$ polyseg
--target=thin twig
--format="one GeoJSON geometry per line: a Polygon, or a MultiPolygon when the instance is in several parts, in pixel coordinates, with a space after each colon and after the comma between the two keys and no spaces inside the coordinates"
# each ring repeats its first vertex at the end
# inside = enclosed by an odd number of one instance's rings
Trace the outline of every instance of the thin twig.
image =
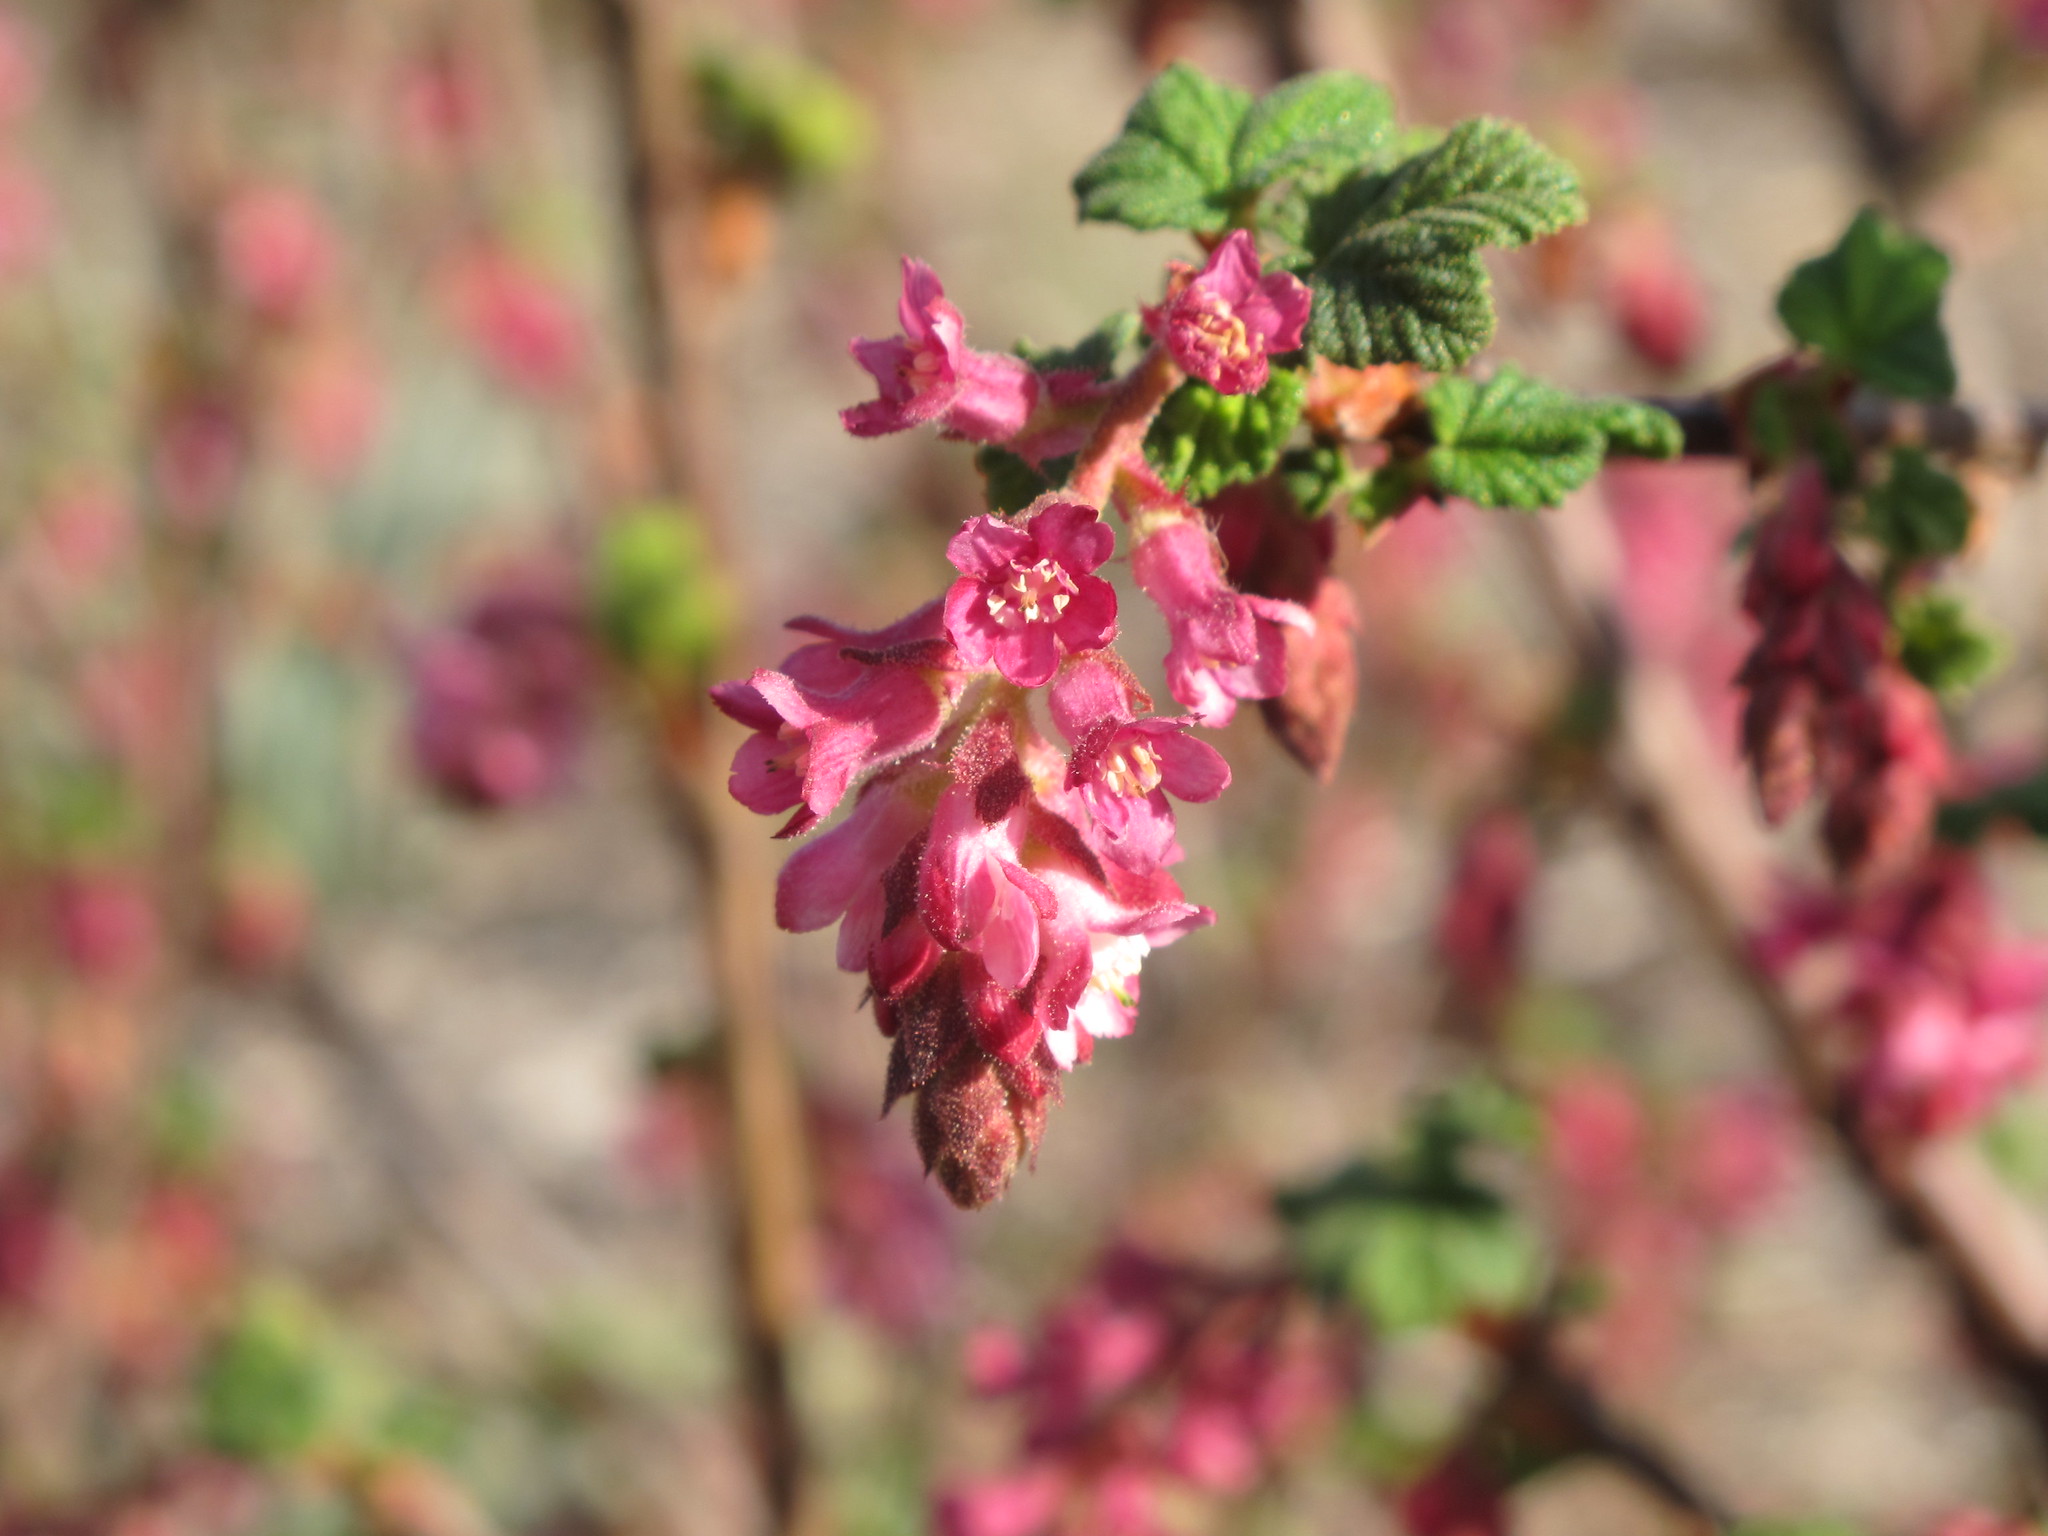
{"type": "MultiPolygon", "coordinates": [[[[749,1411],[763,1489],[776,1531],[804,1530],[816,1518],[790,1379],[790,1339],[810,1287],[807,1168],[799,1093],[781,1032],[767,917],[773,906],[765,843],[758,827],[726,795],[723,770],[696,698],[665,708],[650,732],[660,788],[678,849],[695,870],[724,1045],[721,1057],[733,1130],[733,1246],[749,1411]]],[[[701,521],[712,545],[731,564],[731,512],[709,360],[709,324],[722,296],[702,257],[704,168],[697,163],[679,71],[679,37],[655,23],[672,9],[634,0],[589,0],[610,85],[633,272],[637,365],[659,491],[701,521]]]]}

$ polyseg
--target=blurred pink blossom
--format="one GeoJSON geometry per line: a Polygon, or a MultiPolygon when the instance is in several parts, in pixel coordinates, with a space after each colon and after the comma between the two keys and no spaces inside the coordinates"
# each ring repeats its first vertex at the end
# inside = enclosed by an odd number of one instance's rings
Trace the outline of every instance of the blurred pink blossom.
{"type": "Polygon", "coordinates": [[[302,318],[332,279],[337,261],[333,234],[325,213],[304,189],[280,182],[246,186],[235,194],[221,211],[216,238],[222,273],[232,294],[256,313],[273,322],[288,323],[302,318]]]}

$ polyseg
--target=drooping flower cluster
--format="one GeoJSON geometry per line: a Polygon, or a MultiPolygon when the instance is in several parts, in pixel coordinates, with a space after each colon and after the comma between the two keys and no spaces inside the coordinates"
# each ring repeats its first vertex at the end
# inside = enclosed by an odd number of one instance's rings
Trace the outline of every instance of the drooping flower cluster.
{"type": "Polygon", "coordinates": [[[1949,754],[1932,696],[1888,655],[1889,621],[1879,597],[1835,547],[1830,494],[1816,464],[1802,463],[1789,476],[1782,505],[1759,528],[1742,601],[1762,631],[1737,680],[1748,693],[1741,734],[1767,820],[1779,823],[1817,793],[1827,797],[1824,839],[1837,869],[1853,878],[1881,878],[1908,865],[1926,841],[1938,795],[1951,774],[1949,754]]]}
{"type": "Polygon", "coordinates": [[[957,577],[942,597],[882,630],[863,633],[810,617],[789,626],[812,638],[773,668],[711,690],[716,705],[752,732],[734,757],[731,793],[754,811],[787,817],[779,836],[804,834],[845,806],[845,816],[790,858],[778,886],[777,921],[792,932],[839,925],[838,964],[867,977],[879,1027],[893,1041],[884,1102],[913,1097],[913,1129],[927,1166],[963,1207],[993,1200],[1036,1146],[1059,1073],[1089,1059],[1093,1041],[1130,1032],[1144,957],[1214,916],[1186,900],[1167,868],[1180,857],[1172,800],[1214,800],[1230,782],[1228,765],[1190,729],[1227,723],[1240,699],[1270,699],[1286,689],[1290,635],[1314,635],[1318,622],[1296,601],[1239,590],[1205,515],[1158,480],[1142,459],[1143,426],[1188,368],[1226,388],[1258,388],[1270,353],[1298,346],[1308,297],[1296,279],[1260,276],[1247,239],[1236,236],[1197,274],[1182,273],[1152,322],[1161,344],[1122,382],[968,349],[964,322],[928,266],[905,260],[898,338],[855,341],[852,354],[875,379],[879,398],[843,413],[846,430],[865,437],[932,423],[951,436],[1002,447],[1034,466],[1078,449],[1094,484],[1130,525],[1132,574],[1167,620],[1167,686],[1189,714],[1161,716],[1118,653],[1117,593],[1101,573],[1117,539],[1092,498],[1053,490],[1014,514],[970,517],[947,546],[957,577]]]}
{"type": "Polygon", "coordinates": [[[582,608],[572,592],[546,572],[518,573],[480,596],[459,623],[424,640],[411,657],[412,688],[411,741],[415,760],[429,781],[453,801],[484,809],[527,803],[558,787],[566,776],[582,738],[595,661],[582,608]]]}
{"type": "Polygon", "coordinates": [[[983,1394],[1016,1397],[1026,1414],[1023,1464],[997,1474],[957,1483],[938,1496],[935,1523],[939,1536],[1151,1536],[1161,1529],[1160,1502],[1176,1489],[1214,1496],[1242,1495],[1256,1485],[1283,1453],[1338,1405],[1349,1391],[1336,1339],[1322,1323],[1304,1314],[1286,1285],[1244,1284],[1120,1248],[1108,1255],[1091,1283],[1048,1315],[1033,1341],[993,1330],[971,1340],[967,1365],[972,1385],[983,1394]]]}
{"type": "Polygon", "coordinates": [[[1866,1123],[1883,1135],[1924,1138],[1958,1130],[1980,1120],[2014,1084],[2030,1076],[2039,1062],[2039,1014],[2048,997],[2048,946],[2009,940],[1997,931],[1994,903],[1977,866],[1959,852],[1931,852],[1907,875],[1876,891],[1856,895],[1808,894],[1790,898],[1758,945],[1760,961],[1778,971],[1823,948],[1847,956],[1850,977],[1833,1007],[1854,1057],[1852,1081],[1866,1123]]]}

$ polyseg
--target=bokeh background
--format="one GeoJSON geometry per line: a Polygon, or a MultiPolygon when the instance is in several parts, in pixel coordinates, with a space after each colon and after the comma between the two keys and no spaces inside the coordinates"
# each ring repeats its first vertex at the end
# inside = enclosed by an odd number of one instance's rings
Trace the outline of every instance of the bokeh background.
{"type": "MultiPolygon", "coordinates": [[[[874,1121],[885,1048],[825,936],[771,936],[760,884],[712,884],[648,744],[677,725],[583,638],[583,592],[611,528],[683,497],[721,552],[672,551],[692,594],[679,655],[772,666],[785,614],[880,624],[941,589],[946,532],[981,505],[967,450],[920,436],[855,442],[835,414],[867,392],[845,340],[890,330],[899,252],[932,262],[982,347],[1066,341],[1154,294],[1173,239],[1075,223],[1067,181],[1170,57],[1256,87],[1302,58],[1386,80],[1410,120],[1517,116],[1582,169],[1595,221],[1498,269],[1505,325],[1494,350],[1580,388],[1675,396],[1725,382],[1782,350],[1775,289],[1871,198],[1896,206],[1956,259],[1948,315],[1969,403],[1993,415],[2048,396],[2048,15],[1992,0],[1217,0],[12,0],[0,14],[0,1531],[742,1533],[770,1528],[751,1449],[713,948],[751,923],[798,1094],[814,1223],[784,1341],[815,1530],[921,1532],[932,1485],[1005,1458],[1015,1420],[967,1392],[959,1355],[971,1328],[1029,1321],[1118,1236],[1215,1263],[1264,1263],[1280,1244],[1268,1195],[1395,1137],[1407,1104],[1468,1066],[1435,941],[1457,841],[1555,707],[1573,660],[1503,519],[1427,507],[1339,558],[1359,597],[1362,688],[1342,771],[1317,785],[1241,717],[1228,798],[1182,814],[1183,883],[1220,921],[1149,965],[1140,1030],[1069,1081],[1035,1167],[994,1210],[958,1215],[921,1179],[902,1119],[874,1121]],[[478,604],[523,614],[549,699],[529,740],[476,747],[478,604]],[[648,306],[649,221],[684,274],[681,319],[648,306]],[[653,123],[690,152],[637,169],[653,123]],[[666,325],[670,416],[646,387],[666,325]]],[[[1591,1243],[1614,1282],[1588,1323],[1587,1359],[1636,1420],[1749,1512],[1841,1515],[1885,1530],[2029,1493],[2029,1435],[1960,1342],[1943,1289],[1791,1108],[1754,1011],[1611,814],[1568,805],[1547,816],[1507,1038],[1544,1120],[1516,1186],[1570,1228],[1573,1126],[1647,1114],[1685,1158],[1720,1105],[1761,1167],[1738,1221],[1700,1231],[1654,1200],[1591,1243]]],[[[1699,794],[1737,807],[1729,680],[1747,642],[1729,550],[1747,513],[1738,470],[1711,462],[1617,472],[1568,513],[1615,571],[1624,621],[1697,727],[1699,794]]],[[[1361,1411],[1249,1500],[1185,1517],[1198,1529],[1281,1532],[1398,1530],[1375,1481],[1389,1442],[1441,1433],[1475,1392],[1482,1356],[1452,1328],[1376,1348],[1361,1411]]],[[[1984,763],[2025,763],[2048,728],[2041,655],[2048,503],[2023,480],[1977,486],[1996,516],[1965,581],[2007,643],[2005,668],[1960,707],[1957,738],[1984,763]]],[[[1592,1464],[1548,1473],[1516,1494],[1516,1530],[1587,1535],[1679,1528],[1621,1473],[1592,1464]]],[[[2048,1217],[2048,1114],[2024,1094],[1984,1134],[2014,1189],[2048,1217]]],[[[2016,926],[2048,916],[2048,862],[2002,843],[1991,861],[2016,926]]]]}

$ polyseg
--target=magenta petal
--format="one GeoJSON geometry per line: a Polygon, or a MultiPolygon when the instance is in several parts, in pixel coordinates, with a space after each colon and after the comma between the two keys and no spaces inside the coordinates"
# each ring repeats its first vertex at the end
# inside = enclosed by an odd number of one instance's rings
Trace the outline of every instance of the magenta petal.
{"type": "Polygon", "coordinates": [[[1055,723],[1071,745],[1078,746],[1082,740],[1106,724],[1131,719],[1132,709],[1126,682],[1114,669],[1099,660],[1083,659],[1070,662],[1059,674],[1049,691],[1048,704],[1055,723]]]}
{"type": "Polygon", "coordinates": [[[713,685],[707,690],[714,705],[729,717],[752,730],[774,732],[780,728],[782,717],[750,682],[728,681],[713,685]]]}
{"type": "Polygon", "coordinates": [[[1023,874],[1021,870],[999,869],[992,860],[985,866],[993,875],[994,897],[986,913],[981,931],[968,946],[979,954],[991,977],[999,986],[1014,989],[1023,986],[1037,968],[1039,953],[1039,915],[1024,887],[1014,876],[1023,874]]]}
{"type": "Polygon", "coordinates": [[[1051,679],[1058,665],[1059,647],[1053,625],[1031,624],[1018,630],[1002,632],[994,647],[995,663],[1006,680],[1024,688],[1039,688],[1051,679]]]}
{"type": "Polygon", "coordinates": [[[1007,580],[1013,562],[1030,559],[1032,539],[1026,532],[989,515],[969,519],[947,545],[947,557],[963,575],[983,581],[1007,580]]]}
{"type": "Polygon", "coordinates": [[[948,636],[966,667],[979,670],[991,665],[997,644],[1008,634],[989,613],[986,601],[986,586],[975,577],[961,577],[949,588],[945,602],[945,613],[948,636]]]}
{"type": "Polygon", "coordinates": [[[1037,557],[1053,559],[1075,578],[1095,570],[1114,552],[1114,534],[1095,507],[1076,502],[1050,502],[1035,514],[1027,527],[1037,557]]]}
{"type": "Polygon", "coordinates": [[[1261,284],[1261,293],[1274,318],[1265,333],[1268,352],[1276,354],[1291,352],[1300,346],[1312,307],[1312,293],[1306,284],[1289,273],[1276,273],[1265,278],[1261,284]]]}
{"type": "Polygon", "coordinates": [[[899,338],[876,340],[857,338],[849,343],[849,350],[855,361],[875,379],[882,401],[901,406],[912,394],[905,378],[905,371],[916,355],[916,349],[899,338]]]}
{"type": "Polygon", "coordinates": [[[898,309],[900,327],[905,335],[914,339],[922,339],[931,333],[927,318],[936,306],[945,302],[943,287],[933,269],[923,261],[906,256],[901,259],[902,283],[898,309]]]}
{"type": "Polygon", "coordinates": [[[1182,730],[1149,734],[1149,744],[1159,760],[1162,772],[1161,787],[1176,798],[1193,803],[1210,802],[1220,796],[1232,780],[1228,763],[1217,749],[1182,730]]]}
{"type": "Polygon", "coordinates": [[[796,851],[781,870],[776,893],[776,921],[785,931],[804,932],[822,928],[841,917],[862,893],[878,888],[889,868],[923,822],[923,811],[913,802],[885,784],[866,794],[844,822],[796,851]]]}
{"type": "Polygon", "coordinates": [[[775,736],[762,733],[749,737],[735,752],[729,779],[729,791],[736,801],[758,814],[777,814],[795,807],[803,801],[803,780],[783,755],[788,747],[775,736]]]}
{"type": "Polygon", "coordinates": [[[1207,287],[1235,309],[1258,289],[1260,262],[1250,233],[1238,228],[1214,249],[1205,266],[1190,285],[1207,287]]]}
{"type": "Polygon", "coordinates": [[[1060,642],[1071,652],[1092,651],[1106,646],[1115,638],[1117,610],[1114,588],[1100,577],[1080,576],[1073,599],[1054,627],[1060,642]]]}
{"type": "Polygon", "coordinates": [[[1036,374],[1019,358],[962,348],[958,365],[958,387],[946,411],[943,423],[947,430],[972,441],[987,443],[1007,442],[1021,432],[1037,406],[1039,387],[1036,374]]]}

